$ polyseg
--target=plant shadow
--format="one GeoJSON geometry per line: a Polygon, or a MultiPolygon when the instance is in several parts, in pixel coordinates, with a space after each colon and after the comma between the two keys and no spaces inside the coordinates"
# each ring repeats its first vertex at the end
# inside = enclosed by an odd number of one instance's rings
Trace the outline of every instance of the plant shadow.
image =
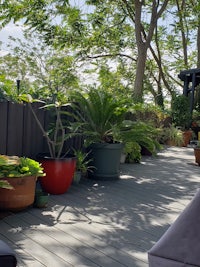
{"type": "MultiPolygon", "coordinates": [[[[24,252],[24,246],[29,242],[36,244],[43,250],[47,249],[58,256],[61,251],[63,247],[74,253],[70,263],[80,267],[84,262],[85,266],[133,266],[138,267],[147,266],[147,252],[164,233],[190,201],[198,189],[200,180],[199,167],[194,164],[193,150],[189,148],[172,148],[161,151],[156,157],[143,157],[141,164],[122,164],[120,168],[121,172],[119,181],[105,181],[82,179],[80,185],[72,185],[69,191],[62,195],[51,195],[48,207],[43,210],[32,208],[18,214],[9,216],[1,220],[1,237],[9,241],[17,252],[21,248],[24,252]],[[59,245],[60,251],[54,250],[59,245]]],[[[35,256],[26,249],[26,255],[18,253],[19,259],[23,262],[30,262],[35,256]]]]}

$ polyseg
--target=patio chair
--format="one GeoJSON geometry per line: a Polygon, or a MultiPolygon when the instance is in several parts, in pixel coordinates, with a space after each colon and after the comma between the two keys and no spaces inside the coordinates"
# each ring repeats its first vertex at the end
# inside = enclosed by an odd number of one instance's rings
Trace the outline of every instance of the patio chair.
{"type": "Polygon", "coordinates": [[[200,190],[198,190],[196,194],[192,200],[175,221],[160,239],[148,252],[149,267],[189,267],[200,266],[200,190]]]}
{"type": "Polygon", "coordinates": [[[16,267],[17,265],[17,260],[14,252],[13,251],[4,241],[0,240],[0,266],[3,267],[16,267]]]}

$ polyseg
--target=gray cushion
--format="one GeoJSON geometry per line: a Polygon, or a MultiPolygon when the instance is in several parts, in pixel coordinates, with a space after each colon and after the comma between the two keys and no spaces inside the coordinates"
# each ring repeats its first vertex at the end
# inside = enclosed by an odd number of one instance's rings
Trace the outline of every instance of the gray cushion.
{"type": "Polygon", "coordinates": [[[189,204],[183,211],[173,224],[169,228],[156,244],[152,247],[148,253],[149,263],[149,267],[179,267],[200,266],[200,191],[199,189],[195,196],[189,204]]]}
{"type": "Polygon", "coordinates": [[[5,267],[16,267],[17,265],[17,260],[14,252],[4,241],[0,240],[0,266],[5,267]]]}

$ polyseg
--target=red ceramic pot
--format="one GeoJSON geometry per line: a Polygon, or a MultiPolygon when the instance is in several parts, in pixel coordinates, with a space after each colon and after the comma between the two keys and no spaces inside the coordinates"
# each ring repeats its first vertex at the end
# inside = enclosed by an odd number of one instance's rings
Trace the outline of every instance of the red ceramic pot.
{"type": "Polygon", "coordinates": [[[50,194],[62,194],[66,192],[69,188],[73,180],[73,178],[76,166],[76,158],[72,156],[66,158],[58,159],[54,159],[47,157],[41,158],[43,157],[39,156],[38,159],[44,169],[46,176],[38,178],[44,191],[50,194]]]}

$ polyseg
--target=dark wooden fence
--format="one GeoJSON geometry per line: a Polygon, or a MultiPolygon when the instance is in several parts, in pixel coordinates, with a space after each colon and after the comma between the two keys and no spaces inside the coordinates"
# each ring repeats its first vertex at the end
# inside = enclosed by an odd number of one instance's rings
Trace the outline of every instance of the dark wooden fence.
{"type": "MultiPolygon", "coordinates": [[[[0,154],[24,156],[35,158],[38,153],[43,152],[48,152],[48,149],[46,141],[34,118],[28,105],[24,104],[20,104],[9,102],[0,102],[0,154]]],[[[49,121],[49,116],[48,112],[42,109],[39,109],[40,104],[36,103],[33,106],[39,118],[42,125],[47,129],[49,121]]],[[[77,137],[67,141],[65,145],[66,150],[71,148],[80,149],[82,146],[82,139],[77,137]]]]}

